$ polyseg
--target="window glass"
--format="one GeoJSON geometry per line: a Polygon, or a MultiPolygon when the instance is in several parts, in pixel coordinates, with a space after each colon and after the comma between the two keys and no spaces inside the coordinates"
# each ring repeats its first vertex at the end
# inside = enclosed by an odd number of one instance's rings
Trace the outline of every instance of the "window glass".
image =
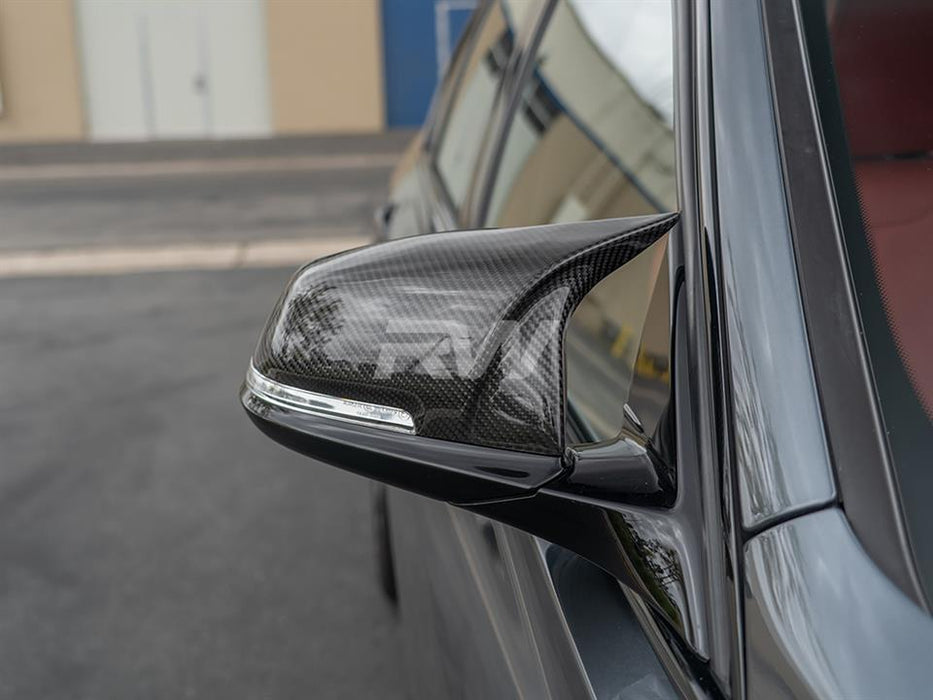
{"type": "Polygon", "coordinates": [[[509,130],[493,188],[488,219],[491,225],[504,227],[643,214],[676,209],[674,184],[672,10],[668,0],[629,0],[621,3],[598,0],[565,0],[558,3],[535,56],[533,72],[509,130]]]}
{"type": "Polygon", "coordinates": [[[933,5],[927,0],[900,0],[884,4],[869,0],[837,0],[823,4],[805,2],[802,6],[823,131],[832,168],[832,177],[863,328],[913,547],[928,593],[933,590],[933,512],[928,505],[933,489],[933,316],[930,303],[933,298],[933,147],[933,93],[924,86],[933,67],[933,5]]]}
{"type": "MultiPolygon", "coordinates": [[[[619,3],[600,0],[561,0],[556,7],[535,56],[532,72],[508,132],[490,196],[486,226],[511,227],[650,214],[677,210],[673,126],[673,20],[670,0],[628,0],[619,3]]],[[[622,413],[637,365],[665,382],[668,335],[646,334],[646,316],[655,286],[662,283],[666,294],[665,239],[601,282],[587,295],[571,319],[566,342],[567,390],[571,406],[592,436],[602,440],[616,435],[622,424],[622,413]]]]}
{"type": "Polygon", "coordinates": [[[531,2],[516,3],[521,13],[516,17],[515,3],[502,3],[496,2],[489,9],[476,33],[475,42],[469,54],[437,148],[436,167],[453,205],[459,209],[465,199],[471,182],[502,77],[513,50],[515,41],[514,21],[523,19],[529,7],[538,4],[531,2]]]}

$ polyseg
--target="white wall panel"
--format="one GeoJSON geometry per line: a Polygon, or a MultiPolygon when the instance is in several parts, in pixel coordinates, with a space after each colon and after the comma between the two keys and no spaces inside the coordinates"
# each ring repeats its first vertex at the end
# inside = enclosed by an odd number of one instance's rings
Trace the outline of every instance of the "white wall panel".
{"type": "Polygon", "coordinates": [[[262,136],[270,132],[270,118],[265,17],[261,0],[246,0],[234,2],[202,1],[207,33],[207,68],[210,79],[209,92],[212,137],[262,136]]]}
{"type": "Polygon", "coordinates": [[[270,124],[263,0],[77,0],[77,8],[87,110],[91,136],[97,140],[169,139],[211,137],[255,136],[268,134],[270,124]]]}
{"type": "Polygon", "coordinates": [[[91,1],[83,0],[77,4],[77,22],[83,74],[84,101],[90,134],[93,139],[124,140],[144,139],[149,137],[150,131],[145,101],[141,53],[144,47],[144,29],[139,26],[138,14],[134,3],[102,0],[91,1]]]}

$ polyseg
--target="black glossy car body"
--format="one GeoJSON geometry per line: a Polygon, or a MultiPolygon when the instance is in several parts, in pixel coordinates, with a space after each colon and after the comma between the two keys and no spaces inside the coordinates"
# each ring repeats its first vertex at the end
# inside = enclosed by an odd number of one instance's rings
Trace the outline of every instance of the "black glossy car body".
{"type": "MultiPolygon", "coordinates": [[[[377,487],[375,498],[383,584],[397,598],[418,697],[921,697],[928,691],[924,664],[933,658],[933,622],[906,526],[861,326],[831,173],[832,146],[824,134],[800,7],[792,1],[676,3],[669,18],[674,60],[673,101],[631,107],[627,95],[652,91],[628,81],[601,89],[595,63],[574,73],[561,55],[581,27],[596,37],[600,31],[566,1],[490,2],[478,8],[438,93],[429,121],[395,173],[390,201],[377,222],[389,242],[424,233],[503,226],[504,230],[442,235],[329,259],[300,273],[274,314],[254,361],[261,374],[306,389],[404,409],[424,436],[449,442],[448,447],[321,419],[307,420],[244,400],[259,426],[287,445],[405,489],[377,487]],[[650,258],[656,277],[616,289],[642,290],[640,342],[627,371],[627,392],[600,428],[613,376],[586,375],[625,356],[626,327],[606,304],[630,302],[606,293],[577,313],[566,335],[567,411],[523,412],[514,406],[563,405],[546,363],[536,366],[545,383],[520,400],[496,403],[473,384],[374,382],[375,340],[362,332],[366,310],[403,307],[410,293],[410,312],[448,293],[462,317],[491,334],[491,320],[518,318],[507,294],[489,291],[511,288],[489,262],[536,252],[549,261],[546,235],[532,250],[519,228],[559,221],[584,239],[596,225],[570,222],[634,215],[662,217],[677,214],[639,252],[676,223],[650,258]],[[587,444],[605,442],[614,428],[652,459],[646,480],[666,484],[642,497],[635,479],[615,481],[628,456],[606,451],[588,462],[587,444]],[[534,179],[548,167],[569,172],[584,144],[598,154],[583,164],[547,218],[521,218],[549,192],[534,179]],[[321,356],[322,338],[294,335],[308,316],[356,349],[321,356]],[[572,149],[535,164],[544,138],[573,129],[572,149]],[[617,146],[612,133],[630,128],[614,110],[648,124],[617,146]],[[460,444],[515,450],[508,457],[454,448],[460,444]],[[520,138],[533,144],[516,160],[509,151],[520,138]],[[592,194],[610,178],[620,179],[603,199],[592,194]],[[569,95],[588,95],[601,109],[573,103],[569,95]],[[498,461],[498,471],[479,476],[469,470],[498,461]],[[463,115],[463,105],[479,106],[485,93],[489,109],[463,115]],[[454,250],[457,263],[448,270],[438,252],[454,250]],[[533,196],[521,199],[521,169],[533,196]],[[519,184],[503,196],[502,182],[513,177],[519,184]],[[661,318],[663,343],[650,339],[661,318]],[[554,420],[531,430],[540,414],[554,420]]],[[[633,253],[613,259],[619,278],[634,276],[633,253]]],[[[534,265],[529,257],[513,264],[516,289],[534,265]]],[[[608,272],[587,269],[586,293],[608,272]]],[[[611,220],[599,236],[629,225],[611,220]]]]}

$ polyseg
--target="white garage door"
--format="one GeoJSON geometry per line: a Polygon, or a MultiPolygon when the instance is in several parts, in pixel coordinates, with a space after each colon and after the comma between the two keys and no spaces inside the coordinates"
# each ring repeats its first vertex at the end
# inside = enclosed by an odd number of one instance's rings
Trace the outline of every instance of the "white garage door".
{"type": "Polygon", "coordinates": [[[253,136],[269,134],[269,116],[264,18],[261,0],[77,0],[77,11],[85,95],[91,136],[96,140],[131,140],[253,136]]]}

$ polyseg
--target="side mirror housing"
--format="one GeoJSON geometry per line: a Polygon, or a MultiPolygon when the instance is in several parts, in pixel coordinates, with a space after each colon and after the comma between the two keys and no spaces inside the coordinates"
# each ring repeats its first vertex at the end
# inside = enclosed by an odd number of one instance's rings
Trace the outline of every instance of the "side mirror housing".
{"type": "MultiPolygon", "coordinates": [[[[594,450],[567,452],[564,433],[565,412],[564,331],[572,310],[596,283],[643,251],[675,224],[676,214],[506,230],[482,230],[424,235],[356,249],[312,263],[298,272],[277,304],[261,336],[249,368],[241,399],[254,422],[274,439],[305,454],[394,485],[459,505],[524,497],[547,482],[577,471],[576,484],[587,483],[585,461],[605,453],[594,450]]],[[[624,450],[635,471],[652,469],[650,463],[640,463],[637,448],[622,450],[624,442],[610,449],[617,455],[624,450]]],[[[635,491],[650,489],[651,476],[626,478],[635,491]]]]}
{"type": "Polygon", "coordinates": [[[564,333],[573,309],[596,283],[631,260],[677,224],[677,213],[652,216],[502,230],[463,231],[401,239],[341,253],[308,265],[296,274],[276,305],[255,349],[240,398],[249,416],[262,431],[285,446],[332,465],[494,518],[566,547],[600,565],[638,594],[691,645],[699,644],[701,621],[695,618],[697,592],[682,579],[682,573],[700,569],[699,543],[668,536],[694,517],[677,506],[677,476],[670,460],[660,457],[636,416],[626,411],[628,424],[615,440],[588,445],[567,445],[565,431],[564,333]]]}

